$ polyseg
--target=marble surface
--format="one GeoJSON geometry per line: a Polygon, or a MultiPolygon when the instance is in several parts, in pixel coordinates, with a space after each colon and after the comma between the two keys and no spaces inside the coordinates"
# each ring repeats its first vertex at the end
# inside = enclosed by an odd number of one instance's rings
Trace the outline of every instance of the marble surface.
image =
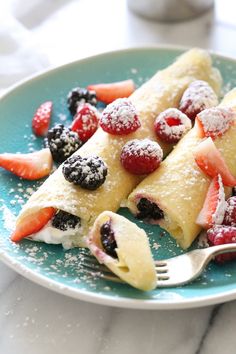
{"type": "MultiPolygon", "coordinates": [[[[84,353],[88,354],[107,353],[137,354],[141,353],[180,354],[209,354],[234,353],[236,345],[234,330],[236,323],[236,301],[204,308],[174,311],[152,311],[120,309],[86,303],[60,295],[32,283],[0,263],[0,354],[19,354],[84,353]]],[[[166,44],[197,46],[218,51],[236,57],[235,37],[236,39],[235,0],[217,1],[215,10],[193,20],[174,24],[163,24],[147,21],[130,13],[124,0],[41,1],[37,0],[24,2],[11,0],[9,7],[4,9],[11,18],[12,28],[16,28],[17,35],[27,36],[35,49],[31,54],[31,63],[37,62],[36,66],[29,64],[28,72],[36,71],[44,67],[58,65],[83,57],[105,51],[141,45],[166,44]]],[[[18,56],[12,57],[10,51],[3,53],[4,45],[0,46],[0,61],[6,59],[6,55],[13,60],[17,60],[18,70],[11,76],[10,71],[0,72],[0,88],[5,88],[11,83],[26,75],[23,62],[27,54],[26,41],[20,41],[18,56]]],[[[3,10],[0,4],[0,14],[3,10]]]]}

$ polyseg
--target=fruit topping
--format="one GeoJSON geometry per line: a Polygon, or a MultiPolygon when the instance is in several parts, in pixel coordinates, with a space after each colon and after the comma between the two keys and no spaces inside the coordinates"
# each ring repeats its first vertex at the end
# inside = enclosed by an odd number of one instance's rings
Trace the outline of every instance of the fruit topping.
{"type": "Polygon", "coordinates": [[[163,151],[158,143],[148,139],[138,140],[137,138],[126,143],[123,147],[121,153],[120,160],[124,168],[129,172],[133,174],[139,175],[148,174],[152,172],[158,168],[162,160],[163,156],[163,151]]]}
{"type": "MultiPolygon", "coordinates": [[[[230,226],[217,225],[207,231],[207,236],[210,246],[226,244],[231,243],[235,243],[236,241],[236,227],[230,226]]],[[[216,256],[215,260],[220,263],[234,259],[236,259],[236,252],[229,252],[227,253],[221,254],[217,256],[216,256]]]]}
{"type": "Polygon", "coordinates": [[[199,137],[203,138],[204,137],[210,137],[213,139],[224,134],[234,122],[236,118],[236,114],[231,108],[221,107],[217,107],[215,108],[210,108],[203,111],[197,115],[196,120],[196,127],[199,137]]]}
{"type": "Polygon", "coordinates": [[[76,132],[82,142],[86,142],[95,132],[98,128],[99,114],[98,110],[93,106],[87,103],[83,104],[82,104],[78,107],[77,112],[74,118],[74,120],[71,126],[71,130],[76,132]]]}
{"type": "Polygon", "coordinates": [[[77,88],[73,88],[69,93],[67,97],[67,105],[69,110],[73,116],[75,115],[80,104],[87,103],[92,104],[90,105],[96,106],[97,103],[96,94],[94,90],[89,90],[85,88],[75,87],[77,88]]]}
{"type": "Polygon", "coordinates": [[[79,217],[66,212],[61,210],[59,210],[54,216],[52,220],[52,226],[63,231],[65,231],[68,229],[73,229],[77,226],[80,226],[81,224],[80,219],[79,217]]]}
{"type": "Polygon", "coordinates": [[[192,120],[194,120],[197,114],[206,109],[213,107],[218,105],[218,99],[215,93],[211,87],[207,82],[201,80],[193,81],[185,91],[182,97],[179,105],[179,109],[184,113],[192,120]]]}
{"type": "Polygon", "coordinates": [[[62,170],[64,176],[66,180],[74,184],[86,189],[91,190],[95,190],[101,186],[105,181],[107,174],[107,166],[100,157],[96,156],[82,157],[78,155],[70,158],[64,163],[62,170]]]}
{"type": "Polygon", "coordinates": [[[201,226],[205,229],[209,229],[211,227],[216,224],[220,225],[223,221],[225,213],[226,207],[225,195],[221,177],[220,175],[216,175],[212,180],[207,193],[204,203],[203,207],[200,212],[197,218],[196,223],[201,226]]]}
{"type": "Polygon", "coordinates": [[[117,135],[126,135],[131,133],[137,130],[141,125],[137,113],[136,109],[130,100],[126,98],[122,98],[116,100],[112,103],[107,106],[102,113],[100,121],[100,125],[102,129],[106,132],[110,134],[117,135]]]}
{"type": "Polygon", "coordinates": [[[16,224],[16,228],[14,232],[12,233],[11,238],[12,241],[17,242],[21,241],[24,238],[37,232],[43,228],[48,222],[52,218],[56,211],[55,209],[51,207],[47,207],[33,213],[23,218],[20,222],[16,224]]]}
{"type": "Polygon", "coordinates": [[[155,121],[154,125],[154,129],[157,136],[163,141],[167,143],[177,143],[183,136],[187,131],[191,129],[192,125],[190,119],[182,112],[175,108],[169,108],[159,114],[155,121]]]}
{"type": "Polygon", "coordinates": [[[123,81],[110,83],[104,83],[92,85],[87,86],[88,90],[93,90],[97,93],[96,94],[98,100],[107,104],[108,104],[119,98],[129,97],[134,91],[135,90],[135,86],[133,80],[127,80],[123,81]]]}
{"type": "Polygon", "coordinates": [[[158,220],[164,218],[164,214],[162,210],[154,203],[150,201],[146,198],[141,198],[138,203],[137,206],[139,213],[137,214],[137,218],[140,219],[151,219],[158,220]]]}
{"type": "Polygon", "coordinates": [[[51,171],[52,167],[52,156],[49,149],[47,148],[32,153],[22,154],[16,154],[8,153],[0,154],[0,167],[1,167],[22,178],[30,180],[36,180],[48,176],[51,171]]]}
{"type": "Polygon", "coordinates": [[[47,133],[49,128],[52,110],[52,107],[53,105],[51,101],[47,101],[39,106],[34,115],[32,121],[32,129],[35,135],[40,136],[45,136],[47,133]]]}
{"type": "Polygon", "coordinates": [[[117,255],[116,251],[117,245],[115,238],[114,231],[113,231],[111,226],[111,222],[108,221],[103,224],[100,229],[101,238],[101,242],[105,252],[112,257],[117,258],[118,258],[117,255]]]}
{"type": "Polygon", "coordinates": [[[231,196],[227,201],[227,203],[225,215],[223,223],[225,225],[235,226],[236,228],[236,196],[231,196]]]}
{"type": "Polygon", "coordinates": [[[236,179],[231,173],[219,150],[216,147],[212,139],[208,137],[207,139],[199,143],[194,152],[194,157],[196,162],[198,166],[202,171],[206,175],[213,178],[219,174],[220,174],[222,179],[223,185],[232,187],[236,185],[236,179]]]}
{"type": "Polygon", "coordinates": [[[81,147],[82,143],[78,136],[78,134],[70,129],[61,124],[56,124],[53,128],[49,130],[46,139],[46,146],[48,146],[52,154],[53,160],[56,162],[61,163],[67,159],[69,157],[76,151],[81,147]]]}

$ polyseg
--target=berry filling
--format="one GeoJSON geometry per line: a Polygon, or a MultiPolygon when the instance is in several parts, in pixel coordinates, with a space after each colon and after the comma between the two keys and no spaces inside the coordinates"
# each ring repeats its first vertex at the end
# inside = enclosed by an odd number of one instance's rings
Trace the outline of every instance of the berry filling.
{"type": "Polygon", "coordinates": [[[157,142],[152,141],[148,139],[138,140],[139,139],[134,139],[125,144],[122,149],[121,153],[120,160],[124,168],[129,172],[133,174],[139,175],[148,174],[152,172],[158,168],[162,160],[163,156],[163,152],[160,146],[157,142]]]}
{"type": "Polygon", "coordinates": [[[78,185],[83,188],[90,190],[94,190],[100,187],[105,181],[107,174],[107,167],[101,158],[96,156],[82,157],[78,155],[70,158],[64,163],[62,170],[64,176],[66,180],[73,184],[78,185]]]}
{"type": "Polygon", "coordinates": [[[76,216],[61,210],[60,209],[54,216],[52,220],[52,226],[63,231],[65,231],[69,229],[73,229],[77,226],[79,226],[81,225],[80,218],[76,216]]]}
{"type": "Polygon", "coordinates": [[[187,131],[191,129],[191,122],[189,118],[182,112],[175,108],[169,108],[159,114],[155,121],[154,125],[154,129],[157,136],[163,141],[167,143],[177,143],[183,136],[187,131]]]}
{"type": "Polygon", "coordinates": [[[77,133],[72,131],[68,128],[61,124],[57,124],[57,125],[48,131],[47,136],[45,140],[45,144],[50,150],[54,161],[60,163],[64,161],[80,148],[82,144],[82,142],[79,138],[77,133]]]}
{"type": "Polygon", "coordinates": [[[117,249],[117,243],[116,243],[114,231],[112,229],[110,220],[101,226],[100,230],[101,238],[101,242],[104,249],[106,253],[112,257],[117,258],[116,247],[117,249]]]}
{"type": "Polygon", "coordinates": [[[101,116],[100,123],[101,128],[106,132],[110,134],[117,135],[126,135],[137,130],[141,125],[137,113],[136,109],[130,100],[126,98],[121,98],[116,100],[107,106],[104,110],[101,116]]]}
{"type": "MultiPolygon", "coordinates": [[[[227,226],[217,225],[207,231],[207,236],[210,246],[226,244],[231,243],[235,243],[236,241],[236,227],[232,226],[227,226]]],[[[236,259],[236,252],[228,252],[230,253],[226,253],[216,256],[215,260],[220,263],[231,260],[236,259]]]]}
{"type": "Polygon", "coordinates": [[[90,104],[95,106],[97,103],[96,95],[95,91],[91,90],[88,90],[84,88],[76,87],[70,91],[67,97],[67,105],[69,110],[73,116],[76,114],[78,107],[82,104],[86,102],[90,104]]]}
{"type": "Polygon", "coordinates": [[[192,82],[189,86],[185,91],[182,97],[180,102],[179,109],[184,113],[192,120],[194,120],[197,114],[198,114],[205,109],[213,107],[218,104],[218,100],[216,95],[212,88],[211,88],[207,82],[200,80],[192,82]]]}
{"type": "Polygon", "coordinates": [[[154,203],[150,201],[146,198],[141,198],[138,203],[137,206],[138,211],[139,209],[139,213],[137,214],[137,218],[140,219],[151,219],[158,220],[164,218],[164,214],[162,210],[154,203]]]}

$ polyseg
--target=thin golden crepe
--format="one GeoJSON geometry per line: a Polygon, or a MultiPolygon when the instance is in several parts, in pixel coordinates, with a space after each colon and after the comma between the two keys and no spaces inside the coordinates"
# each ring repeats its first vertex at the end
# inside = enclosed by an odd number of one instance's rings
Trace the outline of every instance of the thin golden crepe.
{"type": "MultiPolygon", "coordinates": [[[[161,164],[159,169],[144,179],[134,190],[128,198],[128,207],[135,215],[138,211],[136,205],[141,198],[146,198],[160,207],[164,213],[164,219],[159,220],[158,224],[165,229],[175,238],[182,248],[188,248],[201,230],[200,226],[195,223],[198,215],[203,205],[211,179],[202,173],[194,160],[193,151],[202,139],[197,136],[197,128],[192,128],[177,145],[175,148],[161,164]]],[[[232,174],[236,176],[236,126],[232,125],[222,136],[215,139],[214,142],[216,146],[220,151],[224,158],[232,174]]],[[[220,105],[236,109],[236,88],[227,94],[220,105]]]]}
{"type": "MultiPolygon", "coordinates": [[[[62,166],[58,168],[31,197],[23,208],[17,220],[17,224],[26,216],[42,208],[50,206],[67,212],[76,215],[81,218],[81,234],[87,234],[89,227],[100,213],[105,210],[116,211],[120,206],[122,200],[126,199],[133,189],[140,181],[140,177],[131,174],[125,171],[120,163],[120,154],[122,146],[129,140],[136,138],[148,138],[156,140],[153,128],[153,123],[157,115],[162,111],[170,107],[177,107],[181,97],[187,86],[193,81],[197,79],[208,81],[218,95],[221,84],[221,78],[218,70],[212,67],[211,59],[208,53],[200,49],[192,49],[179,57],[177,61],[166,69],[158,72],[156,75],[134,92],[130,97],[137,110],[142,126],[134,133],[124,137],[110,135],[99,129],[90,140],[77,151],[75,155],[87,156],[96,155],[101,157],[108,166],[108,174],[105,183],[98,189],[94,191],[90,191],[83,189],[68,182],[64,178],[62,172],[62,166]]],[[[161,143],[165,155],[171,150],[172,146],[161,143]]]]}

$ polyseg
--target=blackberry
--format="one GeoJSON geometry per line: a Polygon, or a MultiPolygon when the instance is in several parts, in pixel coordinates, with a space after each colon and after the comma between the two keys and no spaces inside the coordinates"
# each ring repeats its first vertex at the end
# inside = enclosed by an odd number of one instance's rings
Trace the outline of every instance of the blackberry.
{"type": "Polygon", "coordinates": [[[164,218],[164,214],[162,210],[154,203],[145,198],[141,198],[138,204],[137,205],[139,212],[137,216],[138,219],[146,219],[144,218],[152,219],[156,220],[164,218]]]}
{"type": "Polygon", "coordinates": [[[70,182],[80,186],[83,188],[90,190],[94,190],[101,186],[105,181],[107,173],[107,167],[101,158],[96,156],[84,157],[78,155],[70,158],[64,163],[62,170],[64,176],[66,180],[70,182]]]}
{"type": "Polygon", "coordinates": [[[61,210],[55,214],[55,215],[52,220],[52,226],[63,231],[65,231],[70,228],[74,229],[77,225],[79,226],[81,225],[80,218],[76,216],[61,210]]]}
{"type": "Polygon", "coordinates": [[[111,227],[111,223],[109,222],[107,222],[103,224],[100,229],[101,238],[101,242],[104,249],[107,254],[115,258],[119,258],[117,256],[116,250],[115,249],[117,248],[117,244],[116,242],[114,233],[111,227]]]}
{"type": "Polygon", "coordinates": [[[96,95],[95,91],[90,91],[84,88],[76,87],[77,88],[73,88],[69,93],[67,97],[67,105],[69,110],[73,116],[76,114],[78,106],[82,103],[84,103],[86,102],[91,104],[92,105],[96,106],[97,102],[96,95]]]}
{"type": "Polygon", "coordinates": [[[52,154],[53,160],[56,162],[61,163],[67,159],[69,157],[77,150],[81,147],[82,143],[80,139],[79,138],[77,133],[72,131],[68,128],[61,124],[58,124],[48,131],[47,136],[45,142],[45,146],[48,146],[52,154]]]}

